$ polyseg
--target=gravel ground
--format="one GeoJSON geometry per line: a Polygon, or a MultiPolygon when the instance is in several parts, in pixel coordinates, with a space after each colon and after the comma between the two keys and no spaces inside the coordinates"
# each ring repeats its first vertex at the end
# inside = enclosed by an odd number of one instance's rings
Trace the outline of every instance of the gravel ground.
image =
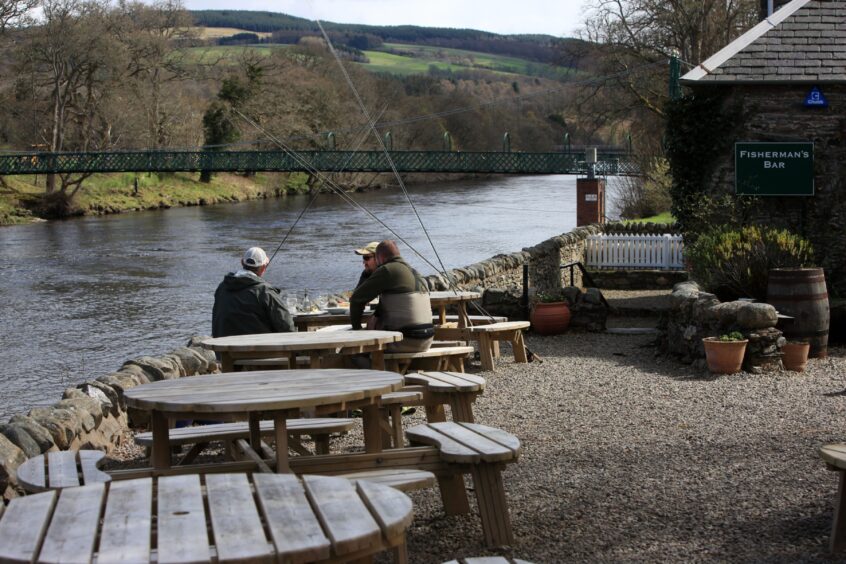
{"type": "MultiPolygon", "coordinates": [[[[458,557],[499,554],[539,563],[624,561],[815,562],[839,561],[826,554],[836,488],[836,474],[828,471],[815,452],[821,445],[843,439],[846,422],[846,347],[832,348],[828,359],[810,360],[807,372],[714,377],[655,354],[650,337],[598,334],[571,334],[555,337],[528,336],[527,343],[545,362],[515,365],[506,354],[493,373],[483,373],[489,385],[474,407],[477,422],[505,429],[521,438],[524,450],[520,461],[509,466],[504,477],[516,542],[511,548],[485,549],[473,498],[471,516],[444,517],[437,490],[414,492],[415,520],[407,538],[412,563],[439,563],[458,557]]],[[[361,435],[355,432],[335,442],[334,449],[353,450],[361,435]]],[[[424,421],[421,412],[404,418],[408,426],[424,421]]],[[[138,453],[128,448],[123,455],[132,458],[138,453]]]]}

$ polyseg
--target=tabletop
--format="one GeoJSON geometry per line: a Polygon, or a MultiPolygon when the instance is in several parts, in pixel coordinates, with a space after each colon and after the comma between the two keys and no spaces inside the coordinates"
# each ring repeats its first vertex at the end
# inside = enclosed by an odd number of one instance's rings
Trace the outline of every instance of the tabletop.
{"type": "Polygon", "coordinates": [[[254,334],[202,339],[199,344],[220,354],[222,368],[224,372],[234,371],[234,359],[245,359],[267,358],[283,354],[289,357],[289,367],[296,367],[296,353],[310,355],[310,368],[320,368],[321,356],[328,353],[347,354],[371,353],[374,368],[384,368],[384,361],[381,353],[388,344],[402,340],[402,333],[393,331],[360,330],[356,331],[337,333],[300,332],[254,334]]]}
{"type": "MultiPolygon", "coordinates": [[[[357,408],[362,409],[366,452],[378,452],[382,449],[378,399],[384,394],[399,390],[403,385],[403,377],[395,372],[355,369],[295,369],[228,373],[188,377],[145,384],[125,391],[125,399],[127,406],[151,411],[151,428],[153,436],[151,463],[156,470],[170,468],[169,420],[192,419],[200,415],[213,415],[215,419],[248,420],[251,440],[243,445],[245,455],[255,459],[262,448],[260,422],[263,418],[274,420],[275,458],[276,472],[289,472],[286,419],[300,416],[302,410],[313,410],[314,414],[331,413],[357,408]]],[[[259,466],[264,472],[271,468],[259,466]]]]}
{"type": "Polygon", "coordinates": [[[171,562],[334,562],[354,560],[394,547],[405,557],[405,533],[412,520],[412,501],[400,491],[377,484],[334,477],[281,474],[196,474],[113,481],[108,488],[102,483],[14,498],[4,510],[0,504],[0,561],[25,562],[171,562]]]}
{"type": "Polygon", "coordinates": [[[455,303],[475,300],[480,299],[482,295],[480,292],[464,291],[436,291],[429,293],[430,300],[433,306],[439,305],[442,303],[455,303]]]}

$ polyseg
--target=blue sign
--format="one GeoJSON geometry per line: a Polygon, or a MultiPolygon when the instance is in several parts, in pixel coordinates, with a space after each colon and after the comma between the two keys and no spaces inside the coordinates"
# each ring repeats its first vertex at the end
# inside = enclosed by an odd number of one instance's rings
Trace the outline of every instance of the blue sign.
{"type": "Polygon", "coordinates": [[[828,102],[826,98],[818,87],[814,86],[809,93],[804,102],[804,107],[817,107],[828,108],[828,102]]]}

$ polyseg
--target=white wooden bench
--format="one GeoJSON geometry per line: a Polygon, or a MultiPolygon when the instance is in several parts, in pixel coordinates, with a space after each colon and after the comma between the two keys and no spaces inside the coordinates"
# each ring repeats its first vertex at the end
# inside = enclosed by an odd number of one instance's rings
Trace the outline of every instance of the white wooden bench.
{"type": "Polygon", "coordinates": [[[95,450],[69,450],[51,452],[30,458],[17,468],[17,479],[22,488],[28,492],[39,492],[96,483],[103,483],[111,481],[112,477],[98,468],[105,456],[103,452],[95,450]]]}
{"type": "MultiPolygon", "coordinates": [[[[245,422],[235,422],[177,428],[169,430],[169,441],[172,446],[194,445],[181,459],[177,465],[189,464],[212,441],[222,441],[228,445],[239,439],[249,438],[249,424],[245,422]]],[[[286,420],[289,448],[301,455],[312,455],[302,444],[301,437],[308,434],[314,442],[316,454],[328,454],[330,434],[348,431],[354,424],[354,419],[331,418],[306,418],[286,420]]],[[[153,443],[152,432],[146,432],[135,435],[135,442],[142,446],[151,447],[153,443]]],[[[260,430],[262,435],[272,436],[274,432],[273,421],[260,421],[260,430]]]]}
{"type": "Polygon", "coordinates": [[[408,352],[392,353],[386,352],[384,356],[386,368],[404,375],[410,370],[448,370],[458,372],[464,372],[464,360],[475,352],[472,346],[452,346],[450,347],[434,347],[422,352],[408,352]]]}
{"type": "Polygon", "coordinates": [[[483,377],[464,373],[431,371],[405,374],[404,380],[407,385],[418,385],[424,387],[422,402],[426,410],[427,422],[432,423],[446,421],[443,405],[450,405],[453,421],[474,423],[472,404],[478,395],[484,392],[486,382],[483,377]]]}
{"type": "Polygon", "coordinates": [[[499,429],[470,423],[443,422],[416,426],[409,429],[406,434],[412,444],[432,445],[438,448],[440,459],[455,467],[454,476],[438,476],[442,497],[447,512],[464,512],[468,509],[462,474],[468,473],[472,475],[485,541],[490,546],[508,545],[514,542],[501,473],[505,464],[515,462],[522,451],[518,437],[499,429]]]}

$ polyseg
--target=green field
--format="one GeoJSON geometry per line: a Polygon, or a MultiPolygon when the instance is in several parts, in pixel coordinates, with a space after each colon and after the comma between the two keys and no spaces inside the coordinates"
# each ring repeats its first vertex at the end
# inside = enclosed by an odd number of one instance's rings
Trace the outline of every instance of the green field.
{"type": "Polygon", "coordinates": [[[245,45],[193,47],[185,49],[182,52],[186,54],[186,63],[199,64],[211,64],[219,61],[224,64],[230,63],[234,63],[245,49],[263,56],[270,56],[273,49],[281,49],[286,47],[286,45],[276,44],[256,44],[254,45],[245,45]]]}
{"type": "Polygon", "coordinates": [[[645,218],[635,219],[629,220],[625,220],[624,223],[647,223],[666,224],[670,224],[675,223],[675,219],[670,212],[664,212],[658,215],[645,218]]]}
{"type": "Polygon", "coordinates": [[[375,72],[384,72],[400,75],[425,74],[431,66],[443,70],[482,70],[505,74],[533,76],[545,76],[551,78],[561,78],[574,74],[566,69],[513,57],[496,55],[464,50],[438,47],[385,43],[379,51],[364,51],[371,63],[361,64],[366,68],[375,72]],[[400,53],[390,53],[395,50],[400,53]]]}

